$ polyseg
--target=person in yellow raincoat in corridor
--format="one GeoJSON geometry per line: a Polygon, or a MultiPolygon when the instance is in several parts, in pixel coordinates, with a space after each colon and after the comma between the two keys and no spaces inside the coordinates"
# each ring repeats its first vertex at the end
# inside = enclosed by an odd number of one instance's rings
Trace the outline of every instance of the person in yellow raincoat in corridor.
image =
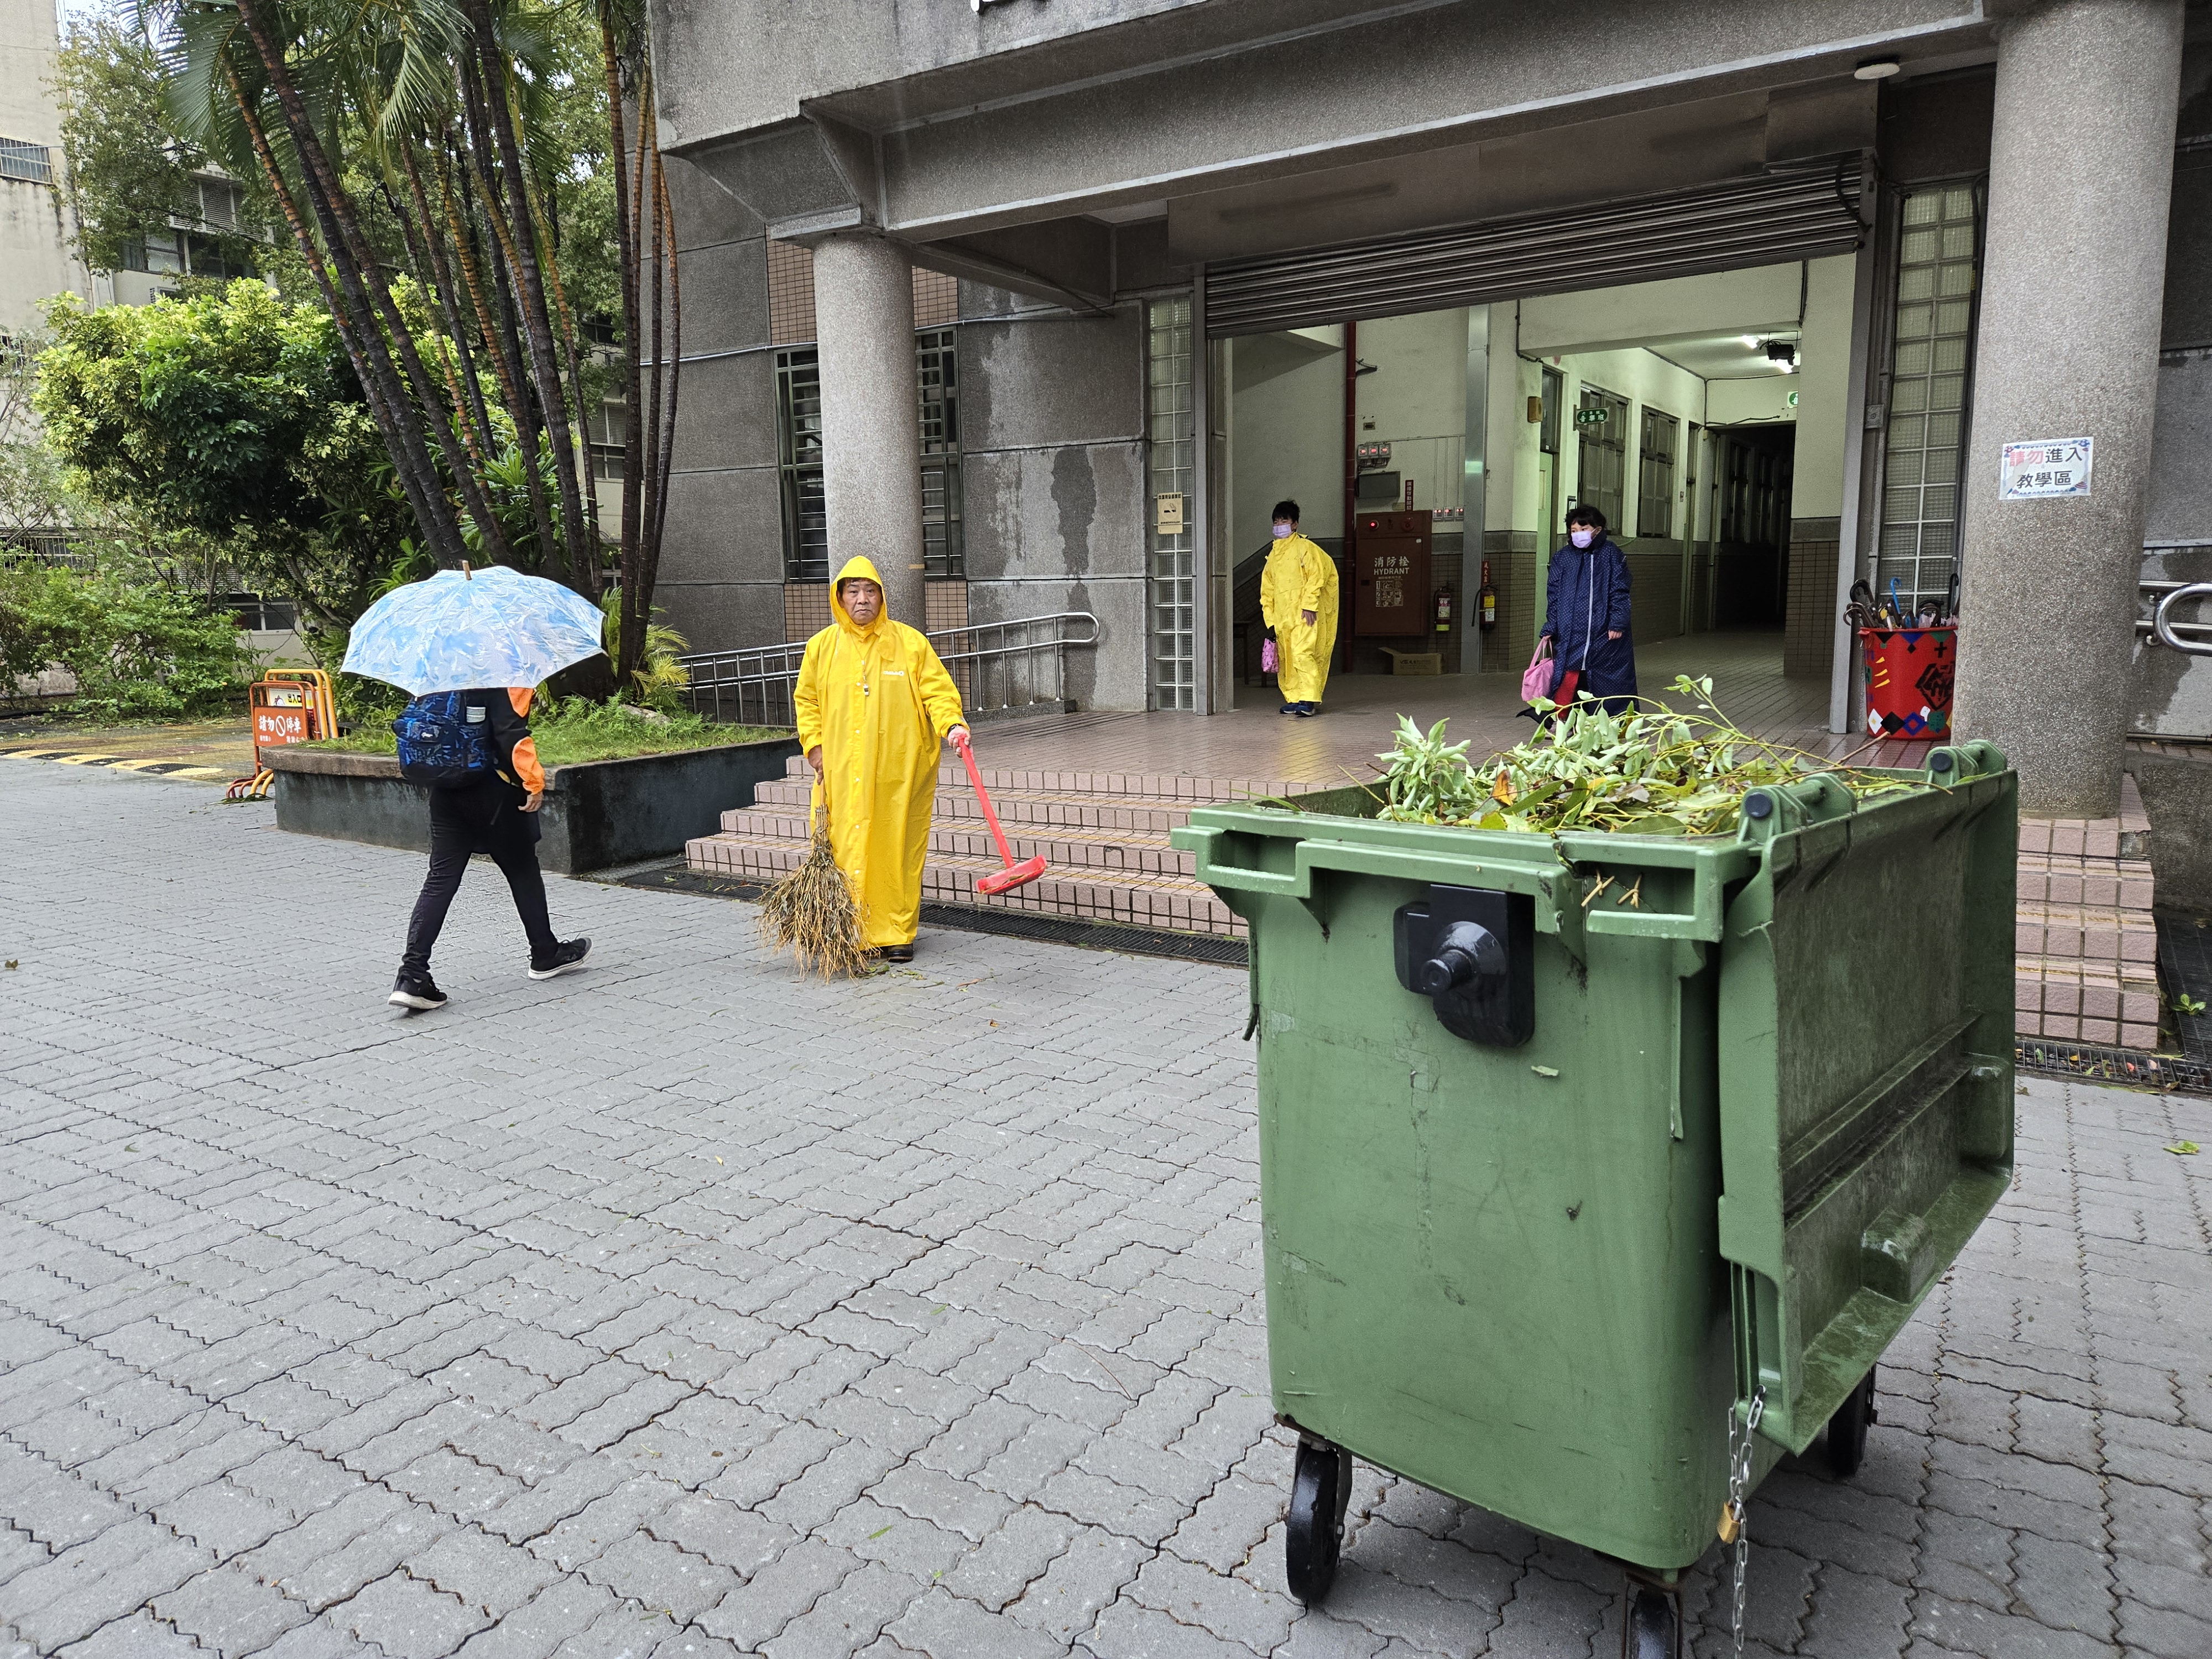
{"type": "Polygon", "coordinates": [[[941,744],[966,732],[959,690],[922,632],[888,617],[878,570],[865,556],[845,563],[830,591],[835,623],[809,639],[794,692],[798,732],[805,752],[820,780],[836,863],[852,885],[867,945],[894,962],[912,960],[941,744]]]}
{"type": "Polygon", "coordinates": [[[1339,580],[1334,562],[1324,550],[1298,532],[1299,508],[1295,500],[1277,502],[1273,513],[1274,542],[1261,574],[1261,597],[1263,621],[1273,632],[1279,656],[1278,681],[1283,701],[1280,713],[1310,718],[1317,713],[1326,684],[1337,629],[1339,580]]]}

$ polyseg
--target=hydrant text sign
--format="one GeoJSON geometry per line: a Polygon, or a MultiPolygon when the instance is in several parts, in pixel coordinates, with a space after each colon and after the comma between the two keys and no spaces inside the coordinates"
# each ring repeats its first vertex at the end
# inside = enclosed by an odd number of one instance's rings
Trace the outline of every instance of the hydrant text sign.
{"type": "Polygon", "coordinates": [[[2059,497],[2088,497],[2093,461],[2093,438],[2084,436],[2010,441],[2002,447],[1999,498],[2004,501],[2059,497]]]}

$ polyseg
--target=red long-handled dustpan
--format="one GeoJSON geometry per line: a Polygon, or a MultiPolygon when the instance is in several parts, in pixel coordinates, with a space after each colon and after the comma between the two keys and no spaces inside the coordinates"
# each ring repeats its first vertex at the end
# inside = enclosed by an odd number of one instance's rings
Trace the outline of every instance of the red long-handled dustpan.
{"type": "Polygon", "coordinates": [[[1017,865],[975,763],[965,732],[955,741],[1006,867],[1000,872],[976,879],[976,890],[986,895],[1000,895],[1035,880],[1044,875],[1048,865],[1041,854],[1017,865]]]}

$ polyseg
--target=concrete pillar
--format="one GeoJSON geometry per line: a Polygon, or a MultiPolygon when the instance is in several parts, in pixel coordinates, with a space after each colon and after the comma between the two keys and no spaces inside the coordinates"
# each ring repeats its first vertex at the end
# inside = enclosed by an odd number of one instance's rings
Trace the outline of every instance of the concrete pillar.
{"type": "Polygon", "coordinates": [[[897,246],[877,235],[839,234],[817,246],[814,267],[822,415],[826,532],[831,576],[852,556],[868,556],[882,574],[890,617],[926,630],[917,385],[911,266],[897,246]]]}
{"type": "Polygon", "coordinates": [[[2021,771],[2024,809],[2049,815],[2102,817],[2116,812],[2129,705],[2145,490],[2149,461],[2183,27],[2183,0],[2054,0],[2006,20],[2000,32],[1984,264],[1965,489],[1957,725],[1962,735],[1996,741],[2021,771]],[[2002,447],[2009,441],[2087,435],[2095,441],[2090,497],[2002,503],[1996,497],[2002,447]]]}

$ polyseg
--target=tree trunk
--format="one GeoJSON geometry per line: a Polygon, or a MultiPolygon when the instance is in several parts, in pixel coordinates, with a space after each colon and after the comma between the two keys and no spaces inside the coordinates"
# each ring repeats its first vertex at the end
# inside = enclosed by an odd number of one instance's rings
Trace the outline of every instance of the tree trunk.
{"type": "Polygon", "coordinates": [[[618,684],[628,686],[641,665],[644,618],[632,627],[641,526],[641,394],[640,353],[642,345],[637,264],[636,209],[627,151],[621,69],[611,11],[603,5],[600,15],[603,61],[609,99],[610,154],[614,171],[617,252],[622,286],[626,424],[619,553],[623,617],[617,644],[616,675],[618,684]]]}
{"type": "MultiPolygon", "coordinates": [[[[276,94],[312,203],[347,300],[366,327],[380,318],[420,404],[408,405],[381,349],[368,356],[395,382],[386,392],[402,440],[428,458],[422,411],[441,407],[437,392],[351,206],[290,74],[283,46],[271,33],[261,9],[264,0],[237,0],[238,9],[276,94]]],[[[434,423],[438,442],[470,514],[495,545],[501,537],[488,500],[447,422],[434,423]]],[[[449,506],[435,526],[425,526],[435,547],[443,543],[457,563],[465,550],[449,506]]]]}
{"type": "Polygon", "coordinates": [[[488,0],[465,0],[484,77],[483,100],[496,146],[512,210],[513,246],[507,251],[514,265],[525,336],[532,363],[533,376],[544,398],[546,425],[552,440],[553,465],[563,515],[562,530],[572,585],[580,594],[596,599],[599,592],[598,560],[587,554],[581,501],[575,476],[576,453],[564,400],[529,202],[526,175],[507,100],[507,66],[498,46],[488,0]]]}
{"type": "Polygon", "coordinates": [[[407,443],[401,416],[392,410],[389,397],[395,389],[387,362],[372,360],[373,348],[336,293],[324,255],[292,196],[289,183],[276,163],[258,113],[246,98],[234,71],[226,69],[226,78],[253,149],[319,288],[376,424],[384,437],[402,489],[434,558],[441,549],[441,527],[451,527],[451,545],[458,546],[459,538],[426,449],[418,441],[407,443]]]}

